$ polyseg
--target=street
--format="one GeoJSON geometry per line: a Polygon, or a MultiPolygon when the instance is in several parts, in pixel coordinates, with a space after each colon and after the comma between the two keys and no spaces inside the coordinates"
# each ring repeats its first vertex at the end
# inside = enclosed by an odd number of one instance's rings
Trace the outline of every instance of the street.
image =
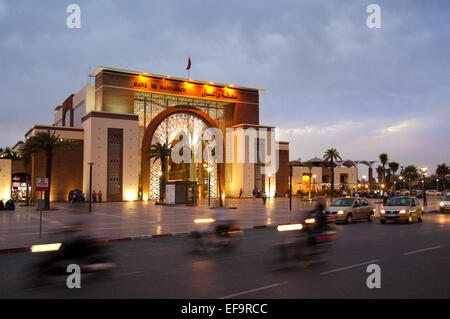
{"type": "Polygon", "coordinates": [[[0,298],[203,298],[280,298],[284,299],[293,298],[450,298],[450,214],[429,213],[425,215],[423,223],[381,225],[377,218],[373,223],[363,222],[337,226],[337,239],[326,263],[280,271],[273,271],[267,266],[273,244],[280,242],[281,234],[272,228],[245,231],[243,242],[232,252],[221,252],[206,254],[189,254],[189,239],[183,235],[166,238],[153,238],[109,244],[119,267],[107,278],[91,278],[92,275],[82,275],[82,285],[80,289],[67,289],[65,282],[66,278],[62,277],[42,287],[28,288],[24,282],[25,271],[39,256],[28,253],[5,254],[0,256],[0,298]],[[381,266],[381,288],[369,289],[365,282],[369,274],[365,270],[370,263],[381,266]]]}

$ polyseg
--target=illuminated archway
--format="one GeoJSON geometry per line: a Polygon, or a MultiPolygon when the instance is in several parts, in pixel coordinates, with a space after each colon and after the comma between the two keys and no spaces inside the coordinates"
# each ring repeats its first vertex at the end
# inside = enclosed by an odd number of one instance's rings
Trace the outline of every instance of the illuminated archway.
{"type": "MultiPolygon", "coordinates": [[[[159,159],[155,162],[149,160],[146,151],[150,149],[151,145],[157,142],[164,143],[166,140],[170,142],[176,135],[177,130],[184,129],[192,133],[191,135],[201,139],[204,130],[210,127],[218,128],[216,122],[204,112],[192,106],[179,106],[169,108],[158,114],[149,124],[145,131],[142,143],[141,174],[143,199],[155,199],[159,197],[159,174],[161,165],[159,159]]],[[[211,163],[207,163],[211,168],[211,193],[212,197],[216,197],[217,193],[217,165],[211,163]]]]}

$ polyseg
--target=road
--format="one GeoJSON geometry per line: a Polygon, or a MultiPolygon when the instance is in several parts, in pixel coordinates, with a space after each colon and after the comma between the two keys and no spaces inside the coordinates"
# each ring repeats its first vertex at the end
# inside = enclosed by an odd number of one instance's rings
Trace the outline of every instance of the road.
{"type": "Polygon", "coordinates": [[[82,275],[82,289],[67,289],[64,279],[39,288],[25,288],[23,281],[23,270],[39,256],[23,253],[0,255],[0,298],[198,298],[284,298],[450,298],[450,214],[431,213],[425,216],[423,223],[381,225],[377,219],[374,223],[363,222],[337,226],[338,237],[327,263],[306,268],[297,268],[281,271],[270,271],[266,262],[271,252],[270,247],[281,240],[281,234],[274,229],[264,229],[247,231],[240,246],[232,253],[219,252],[207,254],[188,254],[189,239],[183,236],[122,242],[110,245],[119,266],[109,278],[92,278],[82,275]],[[369,289],[366,285],[367,274],[366,269],[368,264],[378,264],[381,268],[381,289],[369,289]]]}
{"type": "MultiPolygon", "coordinates": [[[[206,200],[200,200],[199,206],[187,206],[183,205],[171,206],[156,205],[152,202],[137,201],[133,202],[105,203],[93,205],[93,213],[87,214],[87,205],[79,204],[53,203],[57,210],[43,212],[42,227],[42,238],[39,238],[40,220],[40,215],[35,207],[20,207],[14,212],[0,211],[0,249],[14,248],[27,246],[41,242],[47,242],[56,238],[53,233],[60,230],[64,225],[72,225],[81,219],[88,224],[92,235],[97,238],[115,238],[167,234],[192,231],[194,218],[210,217],[215,212],[209,208],[206,200]]],[[[233,216],[241,227],[248,227],[264,225],[285,223],[302,212],[312,209],[316,203],[294,198],[292,212],[289,212],[289,200],[285,198],[272,198],[264,205],[261,199],[226,199],[225,205],[238,207],[232,211],[233,216]]],[[[435,197],[429,199],[429,203],[425,208],[427,212],[439,210],[439,199],[435,197]]],[[[376,216],[381,208],[380,200],[369,200],[376,205],[376,216]]]]}

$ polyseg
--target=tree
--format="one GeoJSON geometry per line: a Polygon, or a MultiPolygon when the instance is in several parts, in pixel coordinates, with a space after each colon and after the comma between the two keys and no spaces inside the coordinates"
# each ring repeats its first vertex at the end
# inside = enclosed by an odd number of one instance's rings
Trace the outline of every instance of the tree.
{"type": "Polygon", "coordinates": [[[407,179],[409,184],[409,189],[411,195],[412,188],[411,183],[419,177],[418,169],[413,165],[406,166],[403,172],[403,176],[407,179]]]}
{"type": "Polygon", "coordinates": [[[333,163],[337,160],[342,160],[339,153],[336,149],[332,148],[327,150],[326,150],[323,156],[323,158],[328,164],[331,168],[331,199],[332,201],[334,190],[334,171],[335,163],[333,163]]]}
{"type": "Polygon", "coordinates": [[[446,175],[450,175],[450,169],[445,163],[441,163],[443,164],[438,165],[436,169],[436,174],[443,179],[443,191],[446,191],[446,175]]]}
{"type": "Polygon", "coordinates": [[[44,152],[46,156],[46,177],[48,178],[49,184],[48,190],[46,191],[44,196],[45,202],[45,209],[49,211],[50,207],[51,176],[52,171],[53,159],[55,150],[61,147],[69,147],[73,146],[75,142],[69,139],[61,139],[59,135],[56,135],[55,130],[52,134],[49,129],[47,132],[39,132],[29,138],[24,145],[22,153],[25,167],[29,164],[33,156],[41,152],[44,152]]]}
{"type": "Polygon", "coordinates": [[[6,149],[0,148],[0,158],[5,159],[17,160],[21,159],[21,158],[16,151],[13,150],[9,147],[4,148],[6,149]]]}
{"type": "Polygon", "coordinates": [[[395,182],[396,172],[398,171],[400,164],[394,161],[393,162],[389,162],[388,165],[390,169],[392,172],[394,182],[395,182]]]}
{"type": "Polygon", "coordinates": [[[166,170],[167,165],[169,156],[171,155],[172,145],[166,142],[162,144],[158,141],[156,144],[152,144],[149,150],[145,151],[149,155],[148,160],[154,159],[153,163],[159,159],[161,162],[161,173],[162,173],[160,181],[160,199],[159,197],[160,202],[164,202],[164,189],[167,181],[166,170]]]}
{"type": "Polygon", "coordinates": [[[383,153],[379,155],[379,157],[383,171],[382,175],[382,179],[383,183],[386,183],[386,165],[388,161],[388,155],[385,153],[383,153]]]}

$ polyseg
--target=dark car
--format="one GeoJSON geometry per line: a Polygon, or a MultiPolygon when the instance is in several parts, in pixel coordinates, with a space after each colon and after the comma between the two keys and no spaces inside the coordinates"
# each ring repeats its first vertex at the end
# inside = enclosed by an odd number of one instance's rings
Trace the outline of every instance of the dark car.
{"type": "Polygon", "coordinates": [[[83,192],[79,190],[73,190],[69,192],[68,199],[69,203],[79,202],[83,202],[85,201],[85,197],[83,192]]]}

